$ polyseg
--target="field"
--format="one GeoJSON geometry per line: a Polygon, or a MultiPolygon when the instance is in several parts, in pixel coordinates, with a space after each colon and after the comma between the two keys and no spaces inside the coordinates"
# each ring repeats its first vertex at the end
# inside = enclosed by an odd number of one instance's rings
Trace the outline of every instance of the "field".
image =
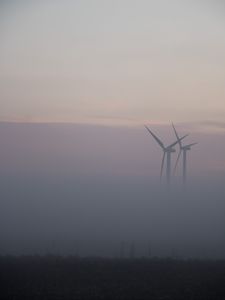
{"type": "Polygon", "coordinates": [[[180,299],[201,299],[208,300],[225,299],[225,261],[201,261],[191,260],[187,261],[167,259],[114,259],[92,258],[82,258],[70,257],[64,258],[51,256],[41,257],[37,256],[25,257],[12,257],[8,256],[0,258],[0,272],[1,300],[8,299],[27,299],[31,300],[36,299],[97,299],[174,299],[172,300],[180,299]]]}

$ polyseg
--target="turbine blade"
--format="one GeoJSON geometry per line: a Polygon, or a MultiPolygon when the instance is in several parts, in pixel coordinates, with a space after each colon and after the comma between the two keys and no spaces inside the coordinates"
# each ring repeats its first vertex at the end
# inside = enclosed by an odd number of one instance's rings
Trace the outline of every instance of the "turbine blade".
{"type": "Polygon", "coordinates": [[[172,148],[174,146],[178,143],[180,143],[178,142],[184,139],[184,138],[188,136],[188,134],[186,134],[186,135],[178,139],[177,141],[166,147],[166,149],[172,148]]]}
{"type": "Polygon", "coordinates": [[[199,143],[196,142],[194,143],[183,146],[184,147],[190,147],[199,143]]]}
{"type": "Polygon", "coordinates": [[[177,132],[173,123],[172,122],[172,126],[174,130],[177,140],[178,140],[179,140],[179,144],[180,148],[182,147],[182,144],[180,140],[179,139],[178,133],[177,132]]]}
{"type": "Polygon", "coordinates": [[[178,164],[181,154],[181,150],[182,152],[181,148],[177,157],[174,169],[174,175],[176,172],[178,164]]]}
{"type": "Polygon", "coordinates": [[[164,145],[160,139],[145,125],[145,127],[148,131],[153,137],[163,150],[164,149],[165,149],[164,145]]]}
{"type": "Polygon", "coordinates": [[[163,172],[164,163],[165,157],[165,152],[164,152],[161,164],[160,176],[160,180],[161,180],[163,172]]]}

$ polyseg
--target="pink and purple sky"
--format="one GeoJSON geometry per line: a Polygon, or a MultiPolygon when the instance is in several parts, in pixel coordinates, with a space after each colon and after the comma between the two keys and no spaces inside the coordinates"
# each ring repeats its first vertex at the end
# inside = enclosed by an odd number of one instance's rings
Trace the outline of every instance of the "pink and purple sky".
{"type": "Polygon", "coordinates": [[[142,124],[148,121],[159,123],[178,122],[196,122],[208,120],[220,123],[225,121],[225,87],[224,83],[225,73],[225,8],[222,1],[181,0],[159,1],[110,0],[44,1],[11,0],[0,2],[0,103],[1,107],[0,121],[33,122],[66,122],[117,125],[133,125],[142,124]]]}
{"type": "MultiPolygon", "coordinates": [[[[134,148],[138,149],[144,143],[146,148],[148,142],[158,150],[156,145],[150,141],[150,136],[145,136],[143,140],[139,140],[138,131],[145,123],[152,127],[161,137],[169,142],[173,137],[169,128],[165,129],[173,121],[182,133],[192,133],[188,141],[200,143],[195,147],[196,157],[200,156],[199,164],[208,170],[220,170],[224,175],[225,169],[224,149],[225,125],[225,7],[222,1],[197,1],[187,0],[155,1],[111,0],[43,1],[11,0],[0,2],[0,122],[29,123],[70,123],[90,125],[129,127],[134,130],[134,148]]],[[[119,132],[117,137],[118,143],[124,139],[119,132]]],[[[105,132],[101,137],[103,143],[107,136],[105,132]]],[[[43,142],[39,135],[40,140],[37,146],[40,148],[43,142]]]]}

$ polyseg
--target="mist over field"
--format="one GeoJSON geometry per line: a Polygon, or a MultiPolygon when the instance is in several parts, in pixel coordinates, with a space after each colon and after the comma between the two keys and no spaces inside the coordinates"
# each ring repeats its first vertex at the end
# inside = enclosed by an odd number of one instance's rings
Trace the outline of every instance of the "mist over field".
{"type": "MultiPolygon", "coordinates": [[[[143,127],[111,127],[69,124],[35,124],[1,123],[0,128],[1,149],[0,154],[0,189],[1,207],[0,214],[1,254],[74,254],[82,256],[92,255],[103,256],[129,256],[133,244],[133,254],[138,257],[151,255],[152,256],[169,256],[211,258],[225,258],[225,191],[224,182],[225,176],[223,155],[225,146],[223,131],[205,132],[196,127],[186,140],[199,143],[188,154],[188,182],[185,190],[181,183],[181,164],[169,190],[164,181],[159,184],[159,172],[162,154],[157,144],[143,127]]],[[[166,142],[176,140],[169,125],[152,125],[151,128],[166,142]]],[[[178,124],[179,131],[186,134],[192,125],[178,124]]],[[[173,155],[173,166],[177,153],[173,155]]]]}

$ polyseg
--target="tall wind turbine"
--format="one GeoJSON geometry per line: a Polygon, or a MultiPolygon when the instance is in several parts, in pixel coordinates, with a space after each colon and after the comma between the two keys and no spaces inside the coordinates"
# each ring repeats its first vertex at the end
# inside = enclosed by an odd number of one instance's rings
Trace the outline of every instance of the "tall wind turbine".
{"type": "Polygon", "coordinates": [[[145,124],[145,127],[152,136],[156,141],[159,145],[163,151],[163,155],[161,165],[160,176],[160,180],[162,177],[164,164],[165,156],[166,156],[167,163],[166,168],[166,173],[167,183],[170,184],[171,172],[171,153],[175,152],[174,146],[187,136],[187,135],[177,139],[177,141],[173,142],[173,143],[166,147],[165,147],[163,143],[145,124]]]}
{"type": "Polygon", "coordinates": [[[187,172],[187,151],[192,149],[191,148],[192,146],[197,144],[198,143],[193,143],[186,145],[182,145],[181,140],[179,137],[177,132],[173,123],[172,124],[173,128],[178,142],[179,144],[180,149],[176,162],[174,170],[174,172],[176,171],[177,167],[181,154],[182,152],[183,156],[183,184],[186,184],[187,172]]]}

